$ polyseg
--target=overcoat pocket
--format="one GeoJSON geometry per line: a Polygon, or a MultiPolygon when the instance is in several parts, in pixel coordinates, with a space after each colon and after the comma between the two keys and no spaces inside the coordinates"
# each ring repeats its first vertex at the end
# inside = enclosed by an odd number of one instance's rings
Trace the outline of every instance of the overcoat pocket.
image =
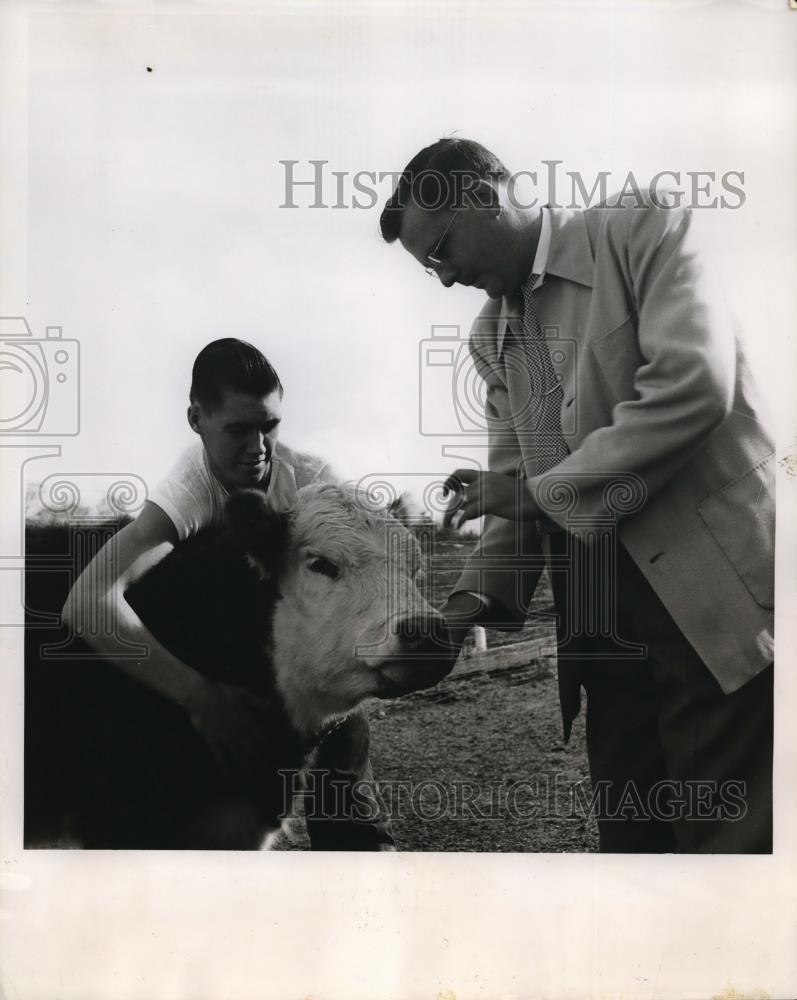
{"type": "Polygon", "coordinates": [[[698,513],[733,567],[759,605],[768,609],[774,608],[774,549],[775,527],[774,470],[774,453],[735,480],[709,496],[697,506],[698,513]]]}

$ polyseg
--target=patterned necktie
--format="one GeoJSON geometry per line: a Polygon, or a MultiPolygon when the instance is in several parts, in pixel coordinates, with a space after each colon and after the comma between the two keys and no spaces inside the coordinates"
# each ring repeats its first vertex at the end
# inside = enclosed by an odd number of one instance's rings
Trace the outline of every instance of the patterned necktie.
{"type": "Polygon", "coordinates": [[[523,300],[523,345],[531,384],[532,414],[536,434],[535,445],[536,474],[542,474],[557,464],[569,454],[569,449],[562,434],[561,413],[563,390],[553,366],[549,349],[543,334],[532,296],[539,275],[533,273],[521,288],[523,300]]]}

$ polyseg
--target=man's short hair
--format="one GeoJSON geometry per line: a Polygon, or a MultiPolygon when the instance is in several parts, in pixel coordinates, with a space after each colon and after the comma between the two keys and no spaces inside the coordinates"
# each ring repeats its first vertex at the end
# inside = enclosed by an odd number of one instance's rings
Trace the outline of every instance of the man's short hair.
{"type": "Polygon", "coordinates": [[[507,178],[509,174],[503,163],[491,152],[478,142],[460,138],[443,138],[418,152],[404,169],[390,198],[386,203],[380,218],[381,235],[386,242],[392,243],[399,237],[405,208],[412,201],[425,210],[432,212],[447,209],[458,209],[468,202],[467,193],[478,180],[507,178]]]}
{"type": "Polygon", "coordinates": [[[190,401],[210,411],[219,405],[226,390],[232,390],[260,397],[268,395],[278,389],[281,397],[284,389],[276,371],[259,349],[244,341],[234,338],[223,338],[209,343],[198,355],[193,366],[190,393],[190,401]]]}

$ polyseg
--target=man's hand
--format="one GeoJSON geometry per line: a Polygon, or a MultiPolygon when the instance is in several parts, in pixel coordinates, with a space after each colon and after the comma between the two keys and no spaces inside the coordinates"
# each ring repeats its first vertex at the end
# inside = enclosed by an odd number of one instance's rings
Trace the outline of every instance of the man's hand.
{"type": "Polygon", "coordinates": [[[487,604],[475,594],[463,591],[459,591],[450,595],[446,603],[440,610],[449,630],[452,644],[456,649],[460,649],[469,630],[474,626],[480,624],[487,614],[488,608],[487,604]]]}
{"type": "Polygon", "coordinates": [[[460,527],[466,521],[490,514],[516,521],[530,521],[540,516],[541,511],[525,487],[525,480],[498,473],[478,471],[471,469],[458,469],[447,477],[443,486],[444,495],[454,494],[445,513],[443,524],[446,528],[457,515],[456,527],[460,527]]]}
{"type": "Polygon", "coordinates": [[[258,698],[235,686],[210,682],[203,679],[202,683],[197,684],[186,703],[186,709],[192,724],[209,748],[215,761],[225,775],[248,783],[256,779],[265,762],[267,743],[267,705],[258,698]]]}

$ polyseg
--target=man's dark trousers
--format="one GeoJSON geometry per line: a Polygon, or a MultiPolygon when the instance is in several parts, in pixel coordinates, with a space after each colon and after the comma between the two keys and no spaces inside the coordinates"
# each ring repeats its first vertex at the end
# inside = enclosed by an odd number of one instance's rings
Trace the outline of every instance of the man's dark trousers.
{"type": "Polygon", "coordinates": [[[550,536],[559,656],[559,683],[566,737],[579,710],[581,688],[585,689],[587,746],[602,852],[769,853],[772,848],[773,666],[766,669],[741,688],[727,696],[679,629],[620,541],[612,538],[613,557],[587,550],[588,545],[563,531],[550,536]],[[601,634],[600,621],[608,618],[617,620],[613,635],[601,634]],[[627,659],[628,643],[643,646],[647,653],[627,659]]]}

